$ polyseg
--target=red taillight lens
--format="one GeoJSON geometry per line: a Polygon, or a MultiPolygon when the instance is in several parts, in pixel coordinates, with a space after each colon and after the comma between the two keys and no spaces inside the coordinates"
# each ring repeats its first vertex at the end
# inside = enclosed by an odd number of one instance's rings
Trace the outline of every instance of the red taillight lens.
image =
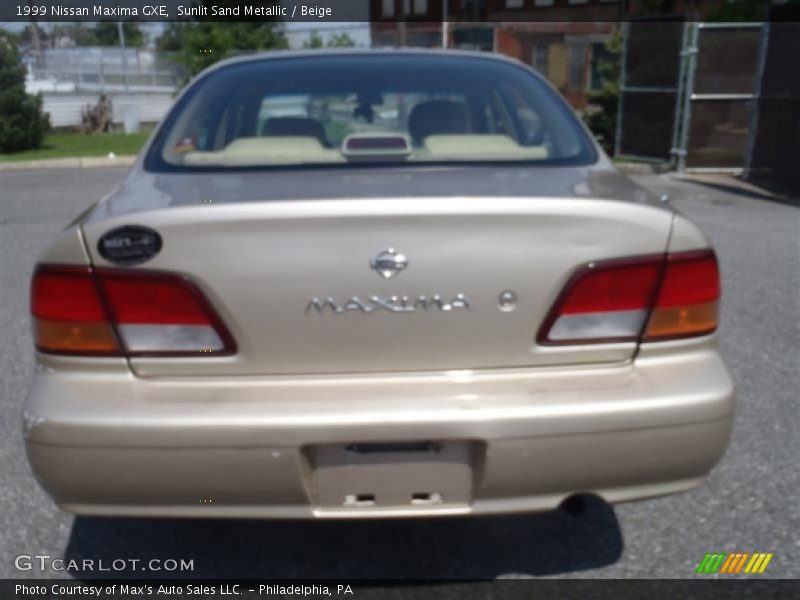
{"type": "Polygon", "coordinates": [[[187,280],[180,276],[148,273],[133,273],[98,269],[98,275],[101,285],[110,305],[115,322],[126,324],[212,325],[215,318],[213,313],[199,290],[187,280]]]}
{"type": "Polygon", "coordinates": [[[537,341],[542,344],[571,344],[637,340],[646,319],[658,282],[663,258],[659,255],[591,263],[577,272],[568,283],[541,330],[537,341]]]}
{"type": "Polygon", "coordinates": [[[644,341],[659,340],[708,334],[716,330],[718,318],[718,302],[720,295],[720,285],[718,263],[712,250],[667,255],[663,279],[644,336],[644,341]]]}
{"type": "Polygon", "coordinates": [[[640,261],[631,261],[630,265],[623,262],[607,264],[589,268],[574,285],[565,299],[560,312],[566,315],[616,311],[639,310],[645,309],[649,306],[660,271],[660,260],[646,260],[640,261]]]}
{"type": "Polygon", "coordinates": [[[717,322],[717,301],[719,297],[719,277],[716,258],[712,250],[649,256],[592,263],[579,270],[570,280],[548,316],[537,338],[540,344],[566,344],[657,340],[708,334],[715,330],[717,322]]]}
{"type": "Polygon", "coordinates": [[[188,279],[179,275],[141,271],[130,271],[115,269],[97,269],[97,277],[109,306],[110,312],[128,354],[134,355],[181,354],[229,354],[235,350],[232,338],[200,290],[188,279]]]}
{"type": "Polygon", "coordinates": [[[162,355],[229,354],[235,352],[235,345],[230,335],[200,290],[186,278],[179,275],[144,271],[60,266],[43,266],[38,269],[33,280],[31,305],[36,327],[37,347],[44,352],[84,354],[121,354],[121,347],[128,356],[162,355]]]}
{"type": "Polygon", "coordinates": [[[45,265],[38,267],[34,275],[31,290],[31,310],[33,318],[35,344],[41,352],[104,355],[120,355],[120,348],[100,297],[90,267],[85,267],[45,265]]]}

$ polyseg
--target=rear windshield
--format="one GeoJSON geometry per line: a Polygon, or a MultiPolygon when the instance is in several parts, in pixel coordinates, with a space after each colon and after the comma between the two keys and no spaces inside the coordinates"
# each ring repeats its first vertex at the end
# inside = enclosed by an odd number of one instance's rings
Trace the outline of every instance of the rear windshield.
{"type": "Polygon", "coordinates": [[[191,170],[298,165],[338,165],[382,163],[517,162],[585,164],[595,159],[593,147],[572,113],[550,88],[528,71],[511,63],[475,57],[420,55],[321,55],[242,62],[213,71],[197,81],[171,112],[150,150],[146,166],[152,170],[191,170]]]}

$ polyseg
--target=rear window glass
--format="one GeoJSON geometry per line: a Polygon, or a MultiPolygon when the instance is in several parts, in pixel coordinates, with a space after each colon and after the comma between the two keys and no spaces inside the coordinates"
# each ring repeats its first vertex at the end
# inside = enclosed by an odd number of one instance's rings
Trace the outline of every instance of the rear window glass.
{"type": "Polygon", "coordinates": [[[592,145],[566,104],[532,73],[511,63],[475,57],[423,55],[364,54],[360,55],[325,55],[248,61],[224,67],[200,78],[172,110],[148,154],[147,167],[152,170],[209,169],[298,165],[346,165],[367,163],[514,162],[585,164],[595,159],[592,145]]]}

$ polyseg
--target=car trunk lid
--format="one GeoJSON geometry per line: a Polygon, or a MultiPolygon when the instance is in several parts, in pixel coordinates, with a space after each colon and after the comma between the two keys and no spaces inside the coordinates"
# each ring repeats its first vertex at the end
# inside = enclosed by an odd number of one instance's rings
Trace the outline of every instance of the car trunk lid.
{"type": "Polygon", "coordinates": [[[536,333],[573,271],[591,261],[665,252],[672,218],[670,211],[644,204],[587,198],[507,197],[427,197],[209,204],[145,211],[84,223],[84,234],[95,265],[112,266],[96,250],[101,235],[123,225],[145,226],[159,232],[164,244],[158,255],[134,268],[185,273],[203,292],[237,341],[236,355],[131,359],[132,368],[141,376],[276,375],[372,373],[524,367],[613,362],[630,359],[636,347],[634,342],[551,346],[536,344],[536,333]]]}

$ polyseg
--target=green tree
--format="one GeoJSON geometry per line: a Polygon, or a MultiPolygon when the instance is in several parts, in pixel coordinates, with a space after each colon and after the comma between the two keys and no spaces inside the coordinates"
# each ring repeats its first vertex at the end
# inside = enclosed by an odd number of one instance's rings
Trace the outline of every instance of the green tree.
{"type": "MultiPolygon", "coordinates": [[[[94,45],[103,46],[120,46],[118,23],[110,21],[102,21],[97,24],[92,31],[92,41],[94,45]]],[[[138,23],[130,21],[125,21],[122,26],[126,47],[139,48],[144,47],[147,41],[147,37],[140,27],[138,23]]]]}
{"type": "Polygon", "coordinates": [[[303,43],[303,48],[308,49],[318,49],[324,47],[324,42],[321,36],[317,32],[313,32],[309,35],[309,39],[303,43]]]}
{"type": "Polygon", "coordinates": [[[66,38],[70,40],[77,46],[90,46],[95,44],[95,33],[93,28],[87,27],[83,22],[76,22],[72,23],[60,23],[51,25],[51,35],[53,40],[59,40],[59,38],[66,38]]]}
{"type": "Polygon", "coordinates": [[[0,28],[0,45],[5,44],[14,46],[18,46],[21,40],[20,35],[9,31],[1,27],[0,28]]]}
{"type": "Polygon", "coordinates": [[[583,116],[585,121],[603,147],[609,154],[613,153],[616,137],[617,117],[620,88],[620,59],[624,37],[618,32],[606,43],[607,58],[598,62],[598,70],[600,77],[600,84],[598,88],[589,92],[588,97],[590,106],[583,116]]]}
{"type": "Polygon", "coordinates": [[[156,47],[160,52],[169,53],[179,52],[181,48],[182,29],[188,25],[183,22],[169,22],[161,35],[156,40],[156,47]]]}
{"type": "Polygon", "coordinates": [[[722,0],[715,8],[710,11],[705,20],[710,21],[748,21],[753,22],[766,20],[771,3],[770,0],[722,0]]]}
{"type": "Polygon", "coordinates": [[[356,44],[354,40],[346,33],[342,32],[333,34],[328,40],[327,45],[329,47],[354,47],[356,44]]]}
{"type": "Polygon", "coordinates": [[[20,41],[24,44],[34,45],[34,41],[35,37],[34,32],[34,26],[40,43],[44,44],[48,42],[49,36],[45,30],[34,23],[30,24],[26,25],[20,35],[20,41]]]}
{"type": "Polygon", "coordinates": [[[637,16],[655,16],[673,13],[675,4],[674,0],[637,0],[630,4],[630,7],[637,16]]]}
{"type": "Polygon", "coordinates": [[[335,33],[330,36],[326,43],[318,32],[311,32],[308,39],[303,44],[303,48],[308,49],[320,49],[326,47],[330,48],[335,47],[353,47],[356,45],[354,40],[346,33],[335,33]]]}
{"type": "MultiPolygon", "coordinates": [[[[283,49],[288,47],[287,40],[274,21],[263,20],[251,21],[214,21],[220,17],[198,17],[192,20],[171,24],[157,43],[157,47],[163,51],[173,52],[173,60],[186,69],[190,76],[198,73],[212,64],[225,58],[246,52],[271,49],[283,49]]],[[[239,7],[237,0],[217,0],[213,3],[219,7],[239,7]]],[[[194,2],[192,6],[197,8],[202,2],[194,2]]]]}
{"type": "Polygon", "coordinates": [[[49,115],[42,112],[42,96],[32,96],[25,92],[25,71],[16,48],[0,36],[0,152],[6,153],[38,148],[41,147],[45,135],[50,128],[49,115]]]}

